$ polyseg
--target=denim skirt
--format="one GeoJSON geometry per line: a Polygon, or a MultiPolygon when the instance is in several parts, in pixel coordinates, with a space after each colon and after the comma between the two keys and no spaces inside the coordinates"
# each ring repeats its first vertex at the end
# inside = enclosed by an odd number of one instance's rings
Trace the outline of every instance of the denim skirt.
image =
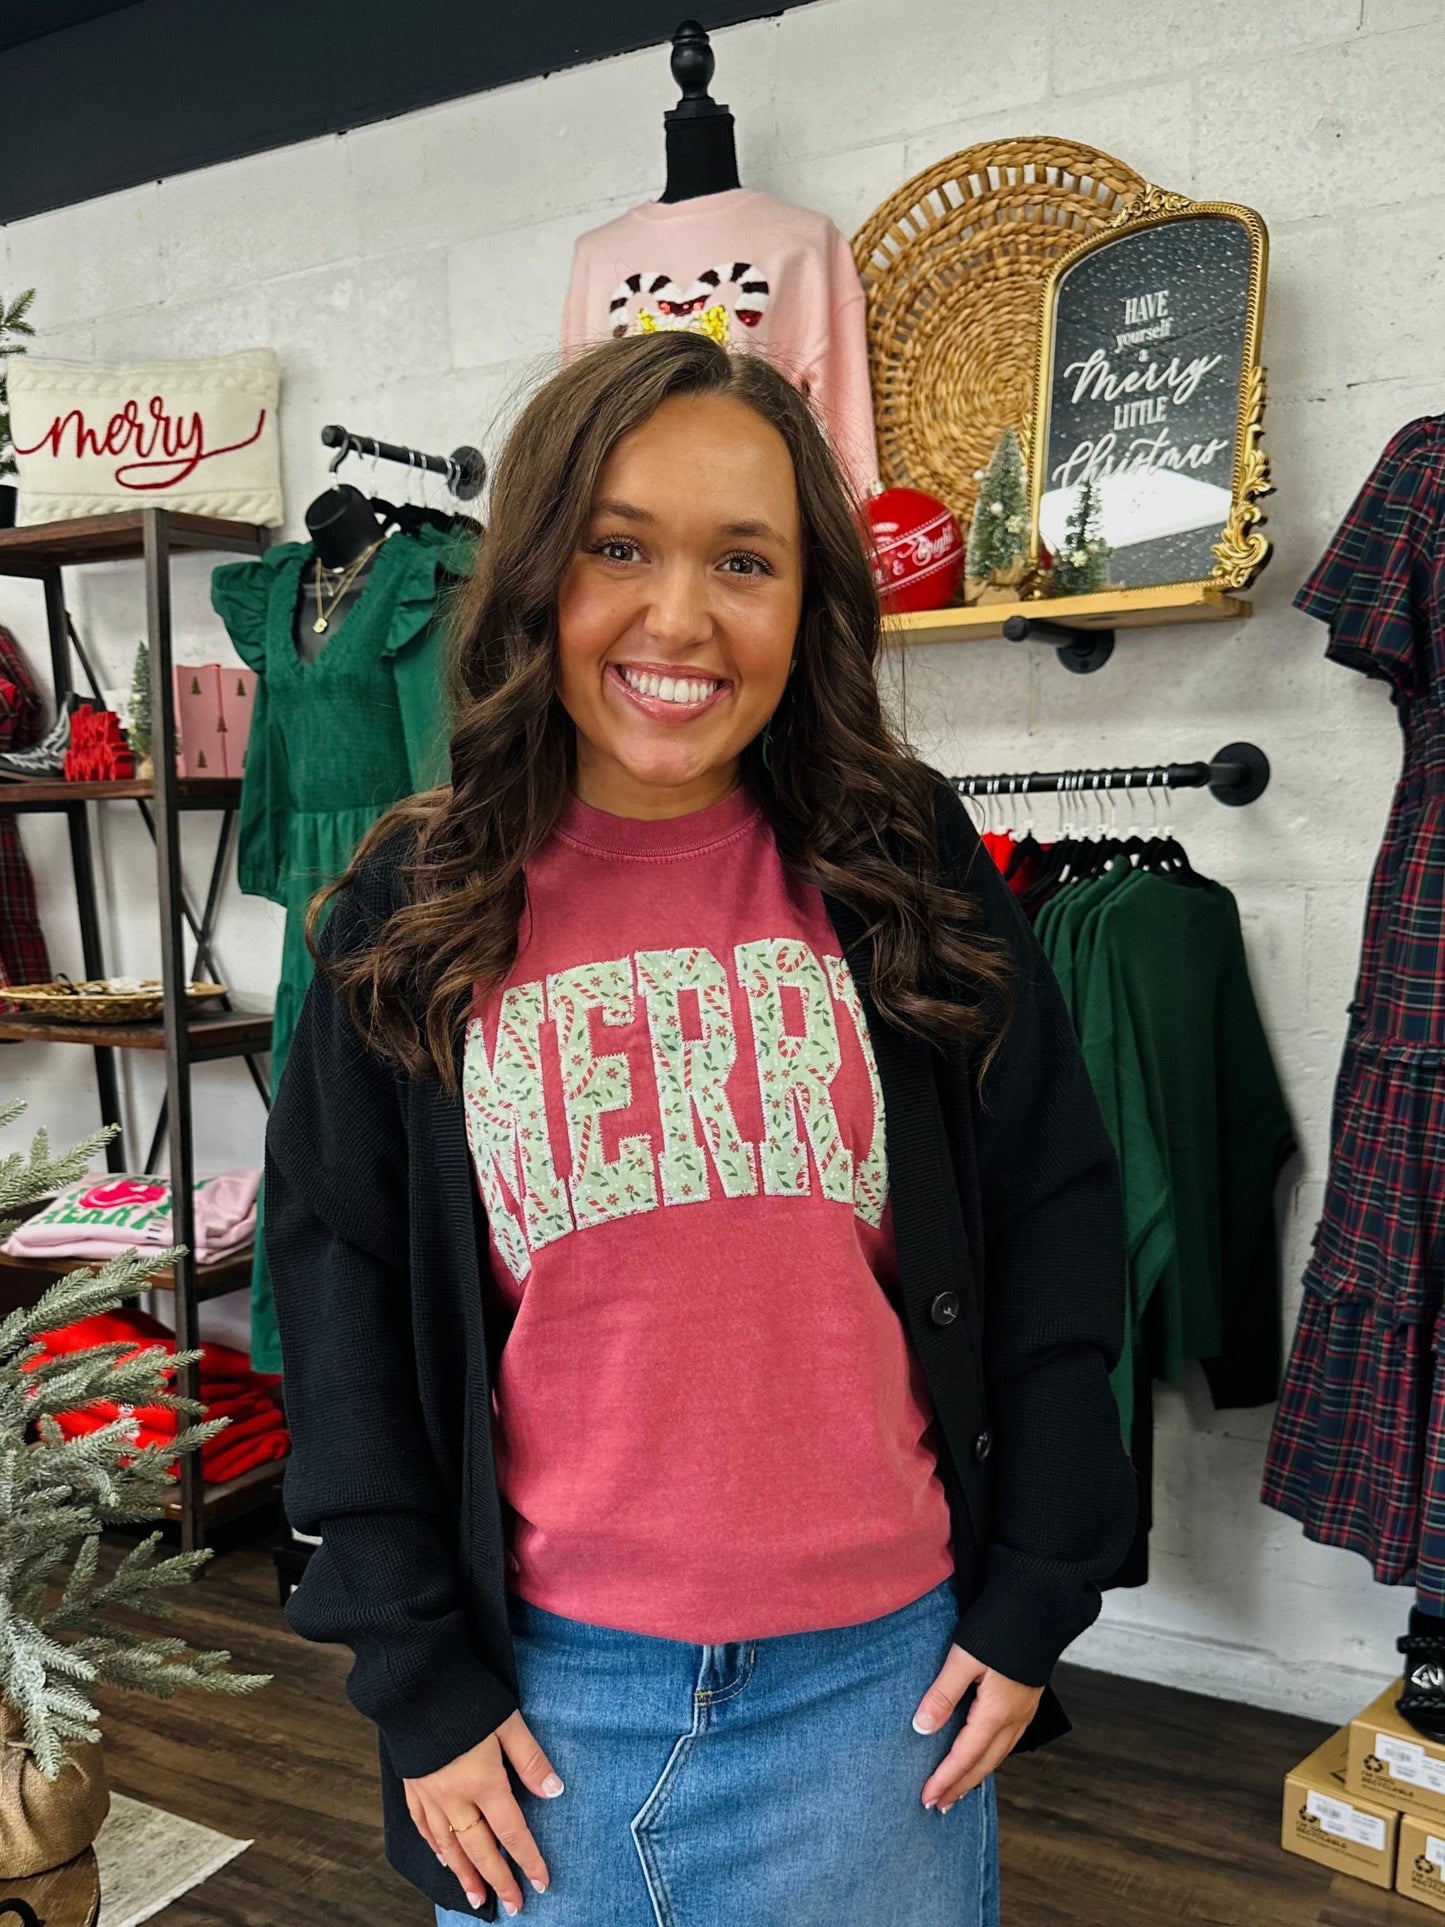
{"type": "MultiPolygon", "coordinates": [[[[522,1914],[550,1927],[835,1927],[843,1919],[883,1927],[998,1927],[999,1901],[995,1792],[991,1777],[944,1814],[921,1805],[921,1790],[956,1738],[972,1695],[939,1731],[921,1736],[910,1725],[917,1705],[947,1656],[958,1614],[953,1576],[913,1602],[880,1618],[841,1628],[707,1646],[601,1627],[549,1612],[507,1592],[521,1711],[566,1788],[555,1800],[535,1796],[510,1774],[523,1814],[546,1862],[551,1885],[539,1896],[521,1875],[522,1914]]],[[[457,1927],[477,1915],[437,1909],[438,1927],[457,1927]]]]}

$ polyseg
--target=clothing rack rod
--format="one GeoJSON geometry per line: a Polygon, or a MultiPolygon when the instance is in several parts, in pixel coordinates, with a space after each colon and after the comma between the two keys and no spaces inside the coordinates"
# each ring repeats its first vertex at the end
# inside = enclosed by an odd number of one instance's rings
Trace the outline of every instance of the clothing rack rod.
{"type": "Polygon", "coordinates": [[[429,454],[419,450],[358,434],[338,424],[327,424],[321,430],[322,444],[339,450],[330,466],[333,473],[348,455],[355,454],[401,464],[445,476],[450,492],[460,500],[470,500],[479,494],[486,474],[485,460],[479,450],[469,445],[461,445],[448,456],[429,454]]]}
{"type": "Polygon", "coordinates": [[[1090,795],[1107,790],[1208,788],[1218,801],[1235,807],[1255,801],[1269,784],[1269,761],[1258,747],[1249,743],[1232,743],[1219,750],[1211,761],[1079,770],[961,776],[950,780],[961,797],[997,797],[1058,792],[1090,795]]]}

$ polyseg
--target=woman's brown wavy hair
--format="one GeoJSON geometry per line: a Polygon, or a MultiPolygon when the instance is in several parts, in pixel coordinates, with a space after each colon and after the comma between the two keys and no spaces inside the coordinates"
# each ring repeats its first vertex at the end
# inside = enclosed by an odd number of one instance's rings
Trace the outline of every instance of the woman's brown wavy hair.
{"type": "Polygon", "coordinates": [[[306,941],[370,1045],[402,1071],[457,1089],[456,1048],[476,984],[494,985],[513,965],[526,898],[524,866],[553,829],[570,791],[576,730],[557,697],[559,585],[585,534],[595,482],[612,446],[672,396],[718,395],[741,401],[782,435],[793,461],[802,540],[803,592],[794,671],[772,719],[768,768],[756,739],[743,750],[743,776],[769,818],[783,862],[798,876],[854,908],[872,940],[870,992],[880,1014],[926,1037],[977,1044],[987,1065],[1008,1010],[1005,947],[975,931],[977,905],[940,880],[932,773],[908,751],[885,717],[876,683],[882,633],[865,534],[824,434],[803,396],[762,356],[731,353],[702,334],[680,331],[602,342],[546,381],[521,411],[495,469],[488,524],[475,575],[458,595],[447,674],[453,721],[450,783],[388,809],[360,844],[345,875],[312,899],[306,941]],[[367,945],[327,959],[317,945],[323,908],[384,840],[403,829],[411,833],[403,866],[406,896],[367,945]]]}

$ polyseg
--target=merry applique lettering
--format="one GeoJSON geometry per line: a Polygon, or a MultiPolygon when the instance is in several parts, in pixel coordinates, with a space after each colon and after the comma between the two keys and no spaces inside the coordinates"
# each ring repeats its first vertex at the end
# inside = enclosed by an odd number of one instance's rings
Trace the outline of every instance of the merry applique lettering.
{"type": "Polygon", "coordinates": [[[726,961],[704,946],[644,951],[575,967],[507,988],[500,999],[495,1044],[489,1049],[480,1017],[471,1018],[464,1041],[463,1092],[470,1145],[495,1244],[515,1280],[528,1276],[533,1251],[570,1233],[637,1213],[720,1198],[811,1196],[815,1177],[823,1198],[847,1205],[874,1229],[881,1225],[888,1189],[881,1086],[856,985],[843,956],[818,954],[799,938],[778,938],[739,943],[726,961]],[[866,1064],[873,1101],[868,1149],[857,1157],[844,1141],[832,1090],[844,1059],[840,1022],[846,1022],[866,1064]],[[622,1130],[607,1153],[603,1139],[635,1104],[634,1057],[599,1047],[599,1034],[645,1022],[660,1132],[622,1130]],[[557,1168],[547,1114],[544,1055],[551,1050],[572,1162],[565,1177],[557,1168]],[[758,1143],[744,1137],[736,1113],[741,1077],[752,1078],[763,1126],[758,1143]],[[734,985],[746,1012],[746,1035],[739,1036],[734,985]]]}

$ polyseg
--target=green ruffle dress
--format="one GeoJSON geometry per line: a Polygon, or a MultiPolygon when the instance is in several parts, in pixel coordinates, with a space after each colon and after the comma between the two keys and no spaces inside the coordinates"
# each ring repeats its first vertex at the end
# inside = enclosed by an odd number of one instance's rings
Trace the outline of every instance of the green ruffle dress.
{"type": "MultiPolygon", "coordinates": [[[[342,873],[362,836],[392,802],[447,780],[450,725],[442,686],[446,591],[453,578],[471,574],[473,539],[424,528],[417,536],[394,534],[381,547],[360,594],[312,662],[297,651],[293,630],[304,572],[312,567],[316,550],[308,542],[277,545],[255,560],[222,566],[212,576],[211,599],[239,655],[257,676],[238,826],[237,866],[240,889],[284,906],[286,916],[271,1045],[271,1089],[277,1088],[313,966],[304,938],[305,911],[313,893],[342,873]]],[[[281,1371],[282,1362],[262,1233],[264,1197],[260,1198],[252,1279],[252,1362],[258,1371],[281,1371]]]]}

